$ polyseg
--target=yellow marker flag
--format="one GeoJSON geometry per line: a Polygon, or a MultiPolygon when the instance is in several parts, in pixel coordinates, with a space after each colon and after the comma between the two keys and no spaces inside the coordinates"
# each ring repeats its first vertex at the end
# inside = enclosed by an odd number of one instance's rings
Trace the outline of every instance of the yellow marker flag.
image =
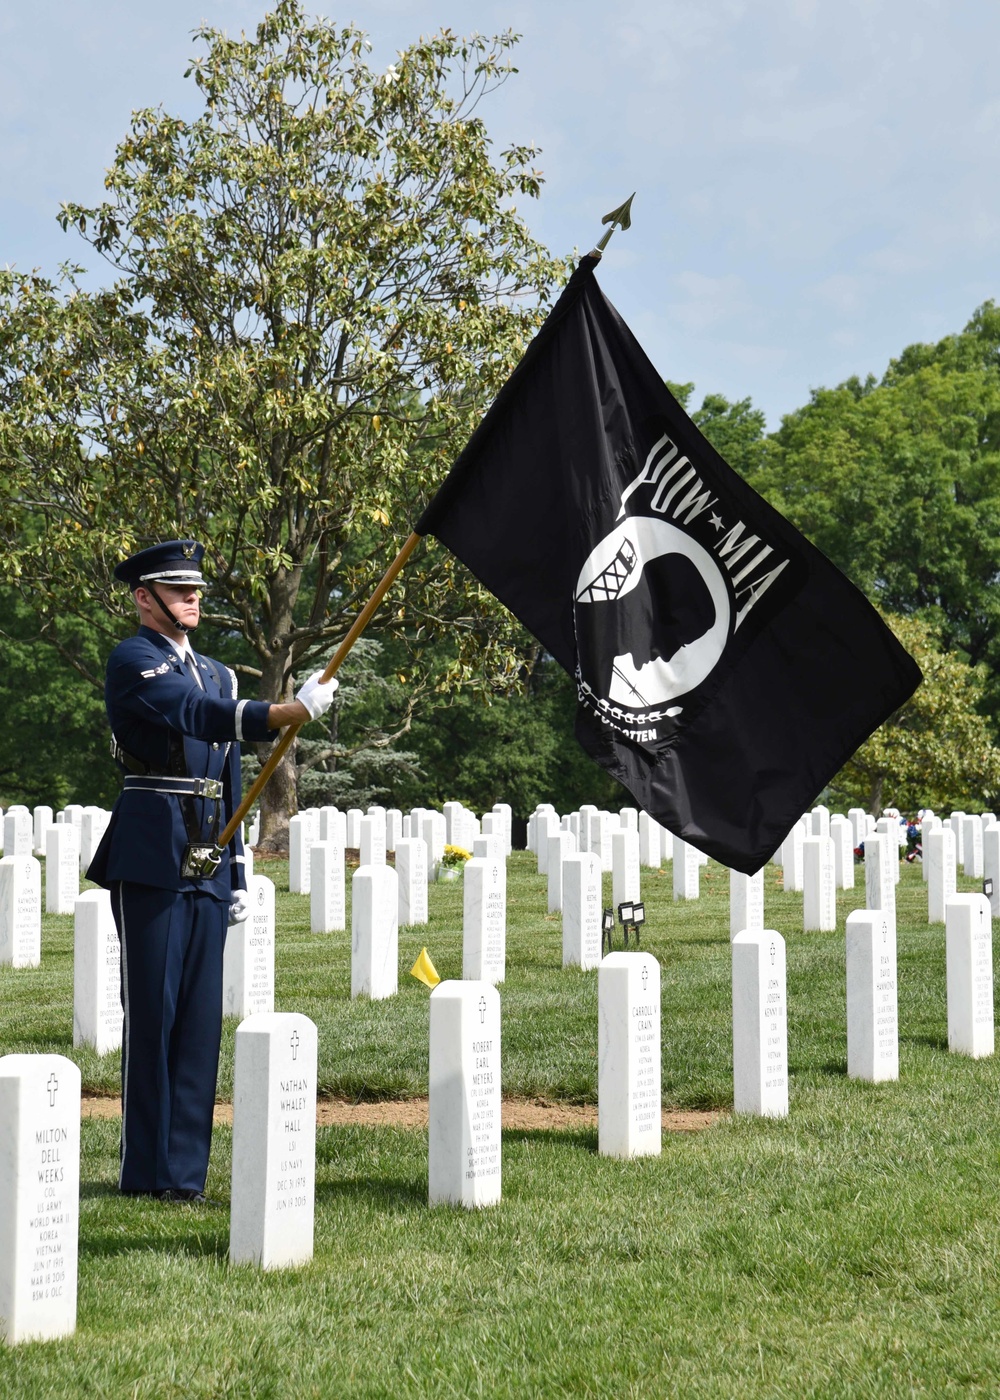
{"type": "Polygon", "coordinates": [[[423,947],[409,974],[432,989],[441,981],[441,980],[425,947],[423,947]]]}

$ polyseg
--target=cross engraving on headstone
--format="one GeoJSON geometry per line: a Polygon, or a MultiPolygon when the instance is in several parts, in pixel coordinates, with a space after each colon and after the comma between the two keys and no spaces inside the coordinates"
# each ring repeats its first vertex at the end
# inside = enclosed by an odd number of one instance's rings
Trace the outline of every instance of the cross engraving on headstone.
{"type": "Polygon", "coordinates": [[[485,1024],[485,1019],[487,1008],[487,1004],[485,996],[481,996],[478,1004],[480,1015],[481,1024],[485,1024]]]}
{"type": "Polygon", "coordinates": [[[297,1059],[299,1044],[299,1036],[297,1030],[293,1030],[290,1040],[290,1044],[293,1062],[297,1059]]]}
{"type": "Polygon", "coordinates": [[[54,1072],[52,1072],[47,1083],[47,1088],[49,1095],[49,1101],[50,1107],[54,1107],[56,1095],[58,1088],[58,1080],[54,1072]]]}
{"type": "Polygon", "coordinates": [[[649,972],[648,965],[644,963],[642,968],[641,979],[644,993],[647,989],[649,977],[649,972]]]}

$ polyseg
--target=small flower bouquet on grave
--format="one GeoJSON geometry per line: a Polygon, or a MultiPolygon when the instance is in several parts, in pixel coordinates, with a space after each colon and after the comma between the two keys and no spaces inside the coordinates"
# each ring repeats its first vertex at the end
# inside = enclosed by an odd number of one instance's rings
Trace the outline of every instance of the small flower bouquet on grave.
{"type": "Polygon", "coordinates": [[[465,864],[471,857],[471,853],[460,847],[452,845],[446,845],[437,870],[437,880],[442,881],[456,880],[460,878],[465,864]]]}

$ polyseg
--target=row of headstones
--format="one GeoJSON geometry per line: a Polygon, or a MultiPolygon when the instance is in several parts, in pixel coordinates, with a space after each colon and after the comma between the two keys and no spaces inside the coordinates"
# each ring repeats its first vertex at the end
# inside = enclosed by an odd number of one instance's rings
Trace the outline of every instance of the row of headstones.
{"type": "MultiPolygon", "coordinates": [[[[665,862],[672,862],[674,900],[691,900],[700,898],[700,868],[708,863],[708,856],[666,829],[646,813],[627,807],[614,814],[587,804],[578,811],[560,816],[550,804],[541,804],[529,818],[527,846],[536,856],[538,874],[547,876],[548,911],[564,913],[564,962],[578,962],[583,966],[595,965],[593,959],[565,954],[566,945],[579,947],[581,935],[579,891],[585,886],[584,903],[592,915],[590,933],[593,938],[593,920],[600,920],[600,875],[611,872],[613,907],[641,899],[641,868],[660,870],[665,862]],[[564,870],[568,860],[572,892],[568,909],[563,906],[564,870]],[[592,895],[596,875],[597,895],[592,895]],[[584,855],[592,858],[578,865],[584,855]]],[[[598,932],[597,949],[601,946],[598,932]]]]}
{"type": "MultiPolygon", "coordinates": [[[[32,854],[4,855],[0,860],[0,964],[21,968],[38,966],[41,958],[42,883],[40,863],[32,854]]],[[[75,913],[80,898],[81,864],[79,858],[80,841],[78,829],[73,823],[53,824],[46,830],[45,871],[45,913],[65,915],[75,913]]],[[[249,879],[253,877],[253,852],[246,850],[246,868],[249,879]]]]}
{"type": "MultiPolygon", "coordinates": [[[[13,1055],[0,1058],[0,1137],[9,1147],[0,1158],[0,1331],[9,1343],[66,1336],[75,1329],[79,1222],[80,1070],[61,1055],[13,1055]]],[[[241,1022],[235,1040],[230,1241],[229,1260],[271,1269],[306,1263],[313,1255],[318,1032],[313,1022],[298,1013],[264,1013],[241,1022]]],[[[499,993],[488,982],[443,981],[430,998],[428,1201],[474,1208],[493,1204],[501,1198],[501,1026],[499,993]]],[[[601,967],[599,990],[599,1151],[624,1158],[661,1151],[659,965],[651,956],[612,954],[601,967]]]]}
{"type": "MultiPolygon", "coordinates": [[[[102,1055],[121,1047],[122,1011],[120,996],[119,945],[108,890],[90,889],[77,897],[74,907],[74,981],[73,1028],[74,1046],[89,1045],[102,1055]]],[[[376,865],[355,870],[352,884],[351,996],[385,999],[398,992],[399,876],[393,867],[376,865]]],[[[223,971],[223,1014],[241,1018],[273,1010],[275,955],[275,887],[267,877],[251,873],[248,880],[250,912],[246,922],[230,926],[225,948],[223,971]]],[[[467,863],[463,908],[463,978],[483,978],[492,984],[504,980],[506,941],[506,863],[476,858],[467,863]]],[[[24,884],[16,889],[34,888],[34,899],[19,927],[34,929],[33,939],[20,938],[13,944],[21,958],[17,966],[38,966],[40,958],[36,862],[32,860],[24,884]]],[[[0,860],[0,909],[4,862],[0,860]]],[[[15,871],[26,862],[10,860],[15,871]]],[[[426,922],[426,887],[422,886],[426,922]]]]}
{"type": "MultiPolygon", "coordinates": [[[[0,1059],[0,1138],[8,1147],[0,1160],[0,1326],[8,1342],[67,1335],[75,1329],[79,1205],[80,1071],[61,1056],[12,1055],[0,1059]]],[[[245,1019],[236,1032],[230,1261],[274,1269],[304,1263],[313,1256],[317,1041],[315,1024],[297,1013],[265,1013],[245,1019]]],[[[494,987],[482,981],[441,982],[430,998],[428,1200],[473,1208],[501,1199],[500,1000],[494,987]]],[[[657,1154],[661,1146],[660,966],[648,953],[611,953],[599,965],[598,1100],[600,1153],[622,1158],[657,1154]]],[[[775,1116],[788,1114],[786,955],[784,940],[776,931],[740,930],[732,939],[734,1104],[735,1112],[775,1116]]],[[[847,919],[847,1074],[874,1082],[899,1078],[895,922],[881,910],[857,910],[847,919]]],[[[976,1057],[993,1054],[992,923],[986,897],[968,894],[950,899],[946,911],[948,1049],[976,1057]]]]}
{"type": "MultiPolygon", "coordinates": [[[[804,928],[808,930],[833,930],[836,926],[836,888],[853,887],[853,859],[844,868],[850,871],[850,880],[842,880],[838,841],[832,835],[797,836],[783,844],[785,888],[795,888],[804,894],[804,928]]],[[[922,873],[927,885],[928,924],[944,923],[947,903],[956,893],[959,856],[956,826],[950,818],[942,822],[927,813],[922,838],[922,873]]],[[[900,877],[899,845],[893,819],[879,819],[874,830],[864,834],[864,861],[867,908],[895,912],[895,889],[900,877]]],[[[960,819],[966,828],[964,872],[969,878],[984,879],[993,916],[1000,916],[1000,824],[973,816],[960,819]]]]}
{"type": "MultiPolygon", "coordinates": [[[[391,996],[397,989],[396,952],[398,928],[427,922],[426,842],[420,838],[398,838],[395,870],[378,861],[379,850],[373,842],[362,852],[376,863],[359,867],[353,878],[352,954],[354,995],[391,996]]],[[[544,821],[535,835],[539,869],[547,873],[548,911],[563,913],[563,964],[594,967],[601,957],[602,861],[594,853],[575,853],[576,836],[562,827],[546,838],[544,821]]],[[[487,855],[489,838],[475,839],[476,856],[466,864],[463,916],[466,975],[503,981],[505,956],[506,882],[503,860],[487,855]]],[[[236,1015],[262,1008],[273,982],[274,892],[270,881],[255,882],[252,851],[246,851],[253,917],[246,930],[231,937],[229,957],[243,969],[229,981],[227,996],[236,1015]]],[[[0,859],[0,964],[25,967],[39,965],[41,921],[38,861],[30,857],[0,859]]],[[[836,866],[833,838],[819,835],[801,840],[804,930],[830,931],[836,927],[836,866]]],[[[346,928],[344,848],[336,842],[319,841],[310,847],[311,930],[318,933],[346,928]]],[[[957,888],[955,832],[944,823],[926,837],[924,855],[928,886],[928,922],[943,923],[945,906],[957,888]]],[[[899,866],[894,832],[866,835],[866,907],[894,912],[899,866]]],[[[46,863],[46,908],[57,913],[75,910],[79,886],[74,858],[61,862],[58,852],[72,843],[72,826],[49,830],[50,856],[46,863]]],[[[641,836],[625,825],[611,833],[613,904],[640,899],[641,836]]],[[[731,928],[763,928],[763,871],[750,877],[731,870],[731,928]]],[[[675,898],[697,897],[699,852],[674,838],[675,898]]],[[[983,830],[982,848],[994,914],[1000,914],[1000,824],[983,830]]]]}
{"type": "MultiPolygon", "coordinates": [[[[630,807],[622,808],[617,814],[602,810],[590,804],[584,805],[577,811],[560,816],[552,804],[542,803],[529,817],[527,825],[527,849],[536,855],[539,873],[547,874],[548,844],[553,835],[566,834],[572,838],[571,847],[573,853],[593,853],[598,857],[602,872],[609,873],[613,870],[613,837],[617,832],[630,831],[637,835],[640,865],[658,870],[664,861],[674,859],[675,847],[685,845],[646,813],[630,807]]],[[[695,858],[699,864],[707,864],[708,857],[696,851],[695,858]]]]}
{"type": "MultiPolygon", "coordinates": [[[[107,891],[91,890],[76,900],[74,948],[74,1045],[89,1044],[102,1054],[121,1044],[118,945],[107,891]]],[[[352,995],[384,1000],[398,992],[398,930],[402,923],[399,870],[377,865],[359,868],[353,875],[352,944],[352,995]]],[[[242,1018],[274,1008],[275,890],[268,877],[251,874],[249,880],[250,918],[229,930],[224,961],[224,1014],[242,1018]]],[[[592,853],[565,855],[571,834],[562,832],[549,837],[548,885],[550,910],[562,911],[564,967],[596,968],[602,957],[602,874],[598,858],[592,853]]],[[[463,900],[463,977],[486,980],[494,985],[505,980],[506,872],[503,862],[476,858],[467,863],[463,900]]],[[[870,837],[866,871],[866,901],[869,910],[881,910],[895,922],[894,859],[887,839],[870,837]]],[[[764,872],[750,876],[730,871],[730,933],[764,929],[764,872]]],[[[829,881],[819,877],[824,862],[808,859],[828,838],[807,838],[805,929],[834,929],[836,910],[829,881]]],[[[613,885],[615,902],[639,898],[639,870],[634,833],[626,830],[613,833],[613,885]]],[[[932,921],[944,922],[947,901],[954,896],[954,860],[947,898],[935,874],[929,885],[932,921]],[[933,901],[940,899],[940,917],[935,919],[933,901]]],[[[946,851],[954,844],[951,831],[941,831],[930,844],[933,872],[937,845],[946,851]]],[[[327,853],[321,844],[312,853],[317,876],[327,853]]],[[[325,881],[317,877],[312,892],[314,911],[325,881]]],[[[423,893],[426,919],[426,885],[416,881],[423,893]]],[[[419,858],[423,843],[413,841],[419,858]]]]}
{"type": "Polygon", "coordinates": [[[36,806],[32,811],[21,805],[9,806],[0,823],[0,854],[7,856],[49,856],[50,838],[53,832],[59,834],[66,848],[72,847],[78,872],[83,873],[90,863],[110,820],[111,812],[96,806],[81,806],[72,804],[54,814],[52,808],[44,805],[36,806]]]}
{"type": "MultiPolygon", "coordinates": [[[[734,1110],[782,1117],[788,1112],[787,1045],[787,1013],[784,940],[775,931],[738,931],[732,938],[734,1070],[734,1110]]],[[[894,915],[878,908],[852,911],[846,925],[847,1048],[848,1077],[875,1082],[899,1079],[896,931],[894,915]]],[[[945,911],[948,1050],[977,1058],[994,1054],[992,920],[988,899],[978,893],[949,898],[945,911]]]]}
{"type": "MultiPolygon", "coordinates": [[[[321,841],[343,849],[359,850],[361,865],[384,863],[387,853],[397,854],[399,841],[420,839],[424,841],[426,879],[433,879],[449,844],[475,855],[474,844],[482,842],[481,854],[505,858],[511,851],[512,808],[501,802],[480,818],[458,802],[448,801],[440,812],[418,807],[405,814],[399,809],[371,805],[366,813],[358,809],[339,810],[335,805],[307,809],[289,820],[289,885],[292,893],[310,893],[311,883],[311,847],[321,841]]],[[[251,844],[257,839],[254,826],[250,833],[251,844]]]]}

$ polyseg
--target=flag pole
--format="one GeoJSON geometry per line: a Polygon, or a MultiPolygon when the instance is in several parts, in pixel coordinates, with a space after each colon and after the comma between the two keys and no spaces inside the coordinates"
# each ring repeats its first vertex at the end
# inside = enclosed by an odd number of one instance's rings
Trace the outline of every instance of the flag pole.
{"type": "MultiPolygon", "coordinates": [[[[372,595],[322,673],[322,682],[327,682],[334,677],[353,646],[364,630],[387,592],[423,536],[411,533],[375,589],[372,595]]],[[[220,855],[233,838],[241,823],[306,721],[287,726],[275,745],[262,769],[218,838],[215,852],[220,855]]]]}

